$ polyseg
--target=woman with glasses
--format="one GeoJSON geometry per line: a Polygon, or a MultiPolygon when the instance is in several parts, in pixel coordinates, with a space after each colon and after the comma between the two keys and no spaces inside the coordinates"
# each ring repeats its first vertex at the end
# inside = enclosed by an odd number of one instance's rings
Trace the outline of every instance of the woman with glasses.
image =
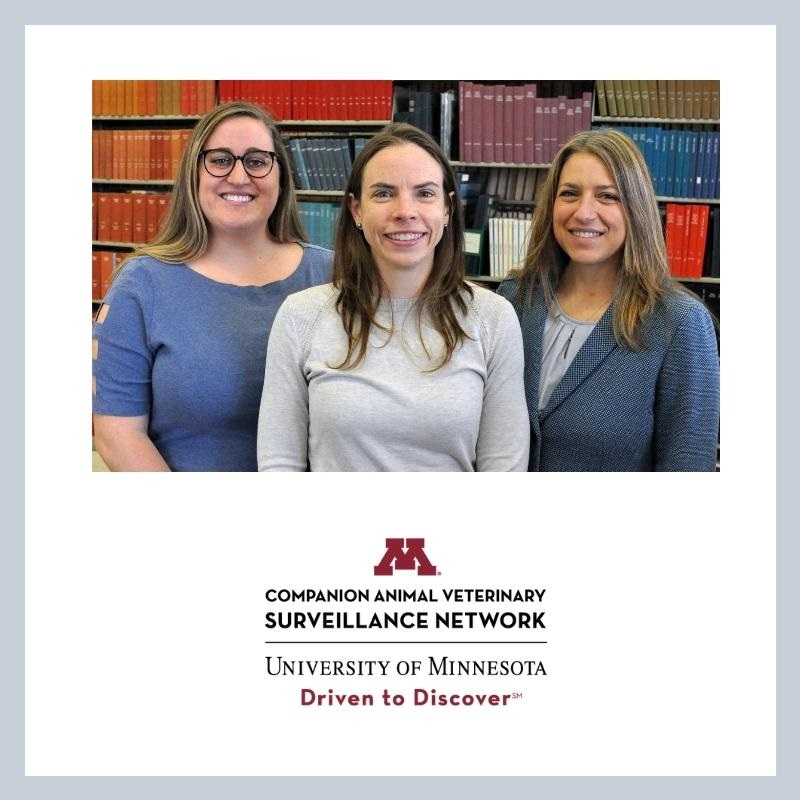
{"type": "Polygon", "coordinates": [[[216,108],[197,123],[183,153],[166,220],[154,241],[140,248],[118,273],[93,324],[93,413],[96,449],[111,470],[160,471],[252,471],[256,469],[256,433],[268,337],[277,310],[288,294],[329,281],[333,253],[304,243],[287,157],[274,121],[261,108],[245,103],[231,103],[216,108]]]}
{"type": "Polygon", "coordinates": [[[348,181],[337,230],[333,284],[308,289],[287,299],[277,316],[269,347],[258,437],[259,468],[264,471],[524,471],[528,464],[528,426],[523,384],[523,351],[519,325],[512,305],[490,291],[469,285],[464,279],[464,223],[452,168],[431,136],[408,124],[392,124],[371,139],[356,159],[348,181]]]}

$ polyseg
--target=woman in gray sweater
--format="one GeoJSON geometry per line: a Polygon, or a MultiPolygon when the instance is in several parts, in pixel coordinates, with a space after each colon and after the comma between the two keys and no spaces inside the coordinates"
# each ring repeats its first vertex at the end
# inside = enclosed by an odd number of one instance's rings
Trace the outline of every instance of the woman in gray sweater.
{"type": "Polygon", "coordinates": [[[278,312],[270,338],[258,436],[258,464],[261,471],[522,471],[527,469],[529,434],[523,383],[523,352],[519,325],[512,304],[494,293],[468,284],[464,279],[463,218],[452,168],[431,136],[408,124],[393,124],[371,139],[356,159],[347,185],[338,225],[332,283],[290,295],[278,312]]]}

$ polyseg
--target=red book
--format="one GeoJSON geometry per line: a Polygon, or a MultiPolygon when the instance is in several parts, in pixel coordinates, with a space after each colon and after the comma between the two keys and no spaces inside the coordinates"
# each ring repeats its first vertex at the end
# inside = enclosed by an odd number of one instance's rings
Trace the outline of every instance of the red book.
{"type": "Polygon", "coordinates": [[[114,192],[110,194],[111,210],[110,221],[111,219],[110,234],[107,241],[121,242],[122,228],[122,218],[123,214],[122,197],[121,193],[114,192]]]}
{"type": "Polygon", "coordinates": [[[573,105],[572,129],[570,137],[581,131],[586,129],[583,122],[584,106],[583,102],[580,98],[576,100],[572,101],[573,105]]]}
{"type": "Polygon", "coordinates": [[[686,211],[686,206],[682,204],[674,204],[675,212],[674,238],[673,251],[673,260],[671,266],[671,271],[674,277],[684,277],[685,259],[685,245],[687,241],[687,233],[688,229],[686,211]]]}
{"type": "Polygon", "coordinates": [[[98,112],[98,116],[108,116],[111,108],[111,80],[102,80],[98,82],[100,85],[100,103],[98,112]]]}
{"type": "Polygon", "coordinates": [[[176,177],[180,160],[181,146],[181,131],[176,129],[168,132],[169,136],[169,165],[168,172],[165,177],[172,180],[176,177]]]}
{"type": "Polygon", "coordinates": [[[524,88],[523,129],[524,140],[523,151],[523,163],[531,164],[535,162],[535,151],[534,147],[535,137],[535,130],[536,98],[537,88],[535,84],[525,84],[524,88]]]}
{"type": "Polygon", "coordinates": [[[92,117],[102,116],[102,81],[98,80],[92,80],[92,117]]]}
{"type": "Polygon", "coordinates": [[[378,116],[382,103],[381,95],[382,89],[382,83],[377,80],[370,80],[365,82],[364,96],[364,119],[374,120],[381,118],[378,116]]]}
{"type": "Polygon", "coordinates": [[[147,112],[146,91],[145,82],[141,80],[133,80],[133,90],[135,114],[137,116],[145,116],[147,112]]]}
{"type": "Polygon", "coordinates": [[[163,194],[161,195],[157,195],[158,200],[157,205],[158,210],[156,228],[159,231],[165,218],[166,218],[169,206],[170,195],[163,194]]]}
{"type": "Polygon", "coordinates": [[[202,82],[205,88],[205,93],[202,111],[198,107],[198,111],[203,114],[207,113],[215,108],[216,102],[216,81],[212,80],[206,80],[202,82]]]}
{"type": "Polygon", "coordinates": [[[675,274],[674,266],[675,260],[675,234],[676,204],[670,203],[666,203],[666,215],[665,236],[666,252],[670,273],[675,274]]]}
{"type": "Polygon", "coordinates": [[[100,299],[100,285],[101,281],[100,272],[100,255],[99,251],[92,251],[92,299],[100,299]]]}
{"type": "Polygon", "coordinates": [[[708,214],[708,206],[702,205],[689,205],[687,209],[689,224],[689,238],[686,270],[684,274],[689,277],[701,277],[702,275],[707,234],[708,214]]]}
{"type": "Polygon", "coordinates": [[[115,132],[112,130],[101,131],[101,164],[102,168],[101,173],[101,177],[108,179],[113,177],[114,141],[115,132]]]}
{"type": "Polygon", "coordinates": [[[185,116],[190,113],[189,85],[190,81],[186,80],[180,80],[179,84],[180,86],[180,114],[185,116]]]}
{"type": "Polygon", "coordinates": [[[146,197],[144,193],[136,193],[131,196],[132,208],[132,237],[130,241],[137,244],[142,244],[147,241],[146,230],[146,197]]]}
{"type": "Polygon", "coordinates": [[[513,87],[512,110],[512,161],[515,163],[524,163],[525,159],[524,155],[525,151],[525,109],[526,89],[526,85],[517,85],[513,87]]]}
{"type": "Polygon", "coordinates": [[[124,88],[124,95],[123,102],[124,106],[122,112],[124,116],[135,116],[136,114],[134,91],[134,80],[127,79],[122,81],[124,88]]]}
{"type": "Polygon", "coordinates": [[[361,101],[360,94],[362,87],[363,81],[343,81],[342,86],[343,98],[344,102],[343,111],[344,115],[343,119],[350,120],[358,120],[363,119],[361,112],[361,101]]]}
{"type": "Polygon", "coordinates": [[[559,96],[556,100],[555,104],[556,114],[555,139],[555,144],[551,159],[555,154],[567,140],[567,100],[566,96],[559,96]]]}
{"type": "Polygon", "coordinates": [[[316,79],[308,81],[306,90],[307,98],[306,102],[307,112],[307,119],[312,120],[316,120],[320,119],[320,95],[321,89],[319,80],[316,79]]]}
{"type": "Polygon", "coordinates": [[[339,120],[344,119],[345,114],[341,80],[334,80],[330,82],[329,112],[330,116],[328,118],[334,120],[339,120]]]}
{"type": "Polygon", "coordinates": [[[165,116],[171,114],[172,100],[172,80],[162,80],[159,82],[161,90],[160,95],[159,115],[165,116]]]}
{"type": "Polygon", "coordinates": [[[112,226],[112,201],[113,193],[103,192],[97,194],[97,224],[96,239],[100,241],[110,241],[112,226]]]}
{"type": "Polygon", "coordinates": [[[158,175],[157,170],[159,165],[158,162],[160,158],[158,147],[159,135],[159,131],[155,129],[147,130],[146,158],[144,166],[145,170],[145,180],[152,180],[157,179],[158,175]]]}
{"type": "Polygon", "coordinates": [[[149,143],[149,132],[142,130],[130,131],[133,148],[131,160],[132,172],[128,175],[137,181],[146,179],[146,175],[144,161],[144,141],[146,137],[149,143]]]}
{"type": "Polygon", "coordinates": [[[99,299],[104,298],[111,284],[113,276],[114,260],[112,251],[103,250],[99,252],[100,259],[99,278],[99,299]]]}
{"type": "Polygon", "coordinates": [[[514,151],[515,138],[514,121],[514,95],[518,88],[510,86],[505,86],[503,93],[503,161],[509,163],[515,162],[514,151]]]}
{"type": "Polygon", "coordinates": [[[188,114],[194,116],[198,115],[198,93],[199,89],[198,87],[199,81],[197,80],[188,80],[188,114]]]}
{"type": "Polygon", "coordinates": [[[543,115],[542,134],[542,153],[544,163],[550,163],[552,159],[551,126],[551,111],[555,114],[552,103],[550,98],[544,98],[542,110],[543,115]]]}
{"type": "Polygon", "coordinates": [[[92,130],[92,178],[102,178],[101,171],[101,152],[102,142],[101,131],[97,130],[92,130]]]}
{"type": "Polygon", "coordinates": [[[505,132],[504,134],[505,118],[504,110],[505,106],[505,85],[496,85],[493,87],[494,95],[494,159],[497,162],[504,162],[504,154],[505,132]]]}
{"type": "MultiPolygon", "coordinates": [[[[479,87],[480,95],[481,119],[480,158],[481,162],[495,162],[495,101],[495,87],[491,85],[483,85],[479,87]]],[[[477,96],[473,90],[473,99],[477,96]]]]}
{"type": "Polygon", "coordinates": [[[388,120],[392,118],[393,92],[393,85],[391,80],[386,80],[382,82],[384,89],[384,93],[385,97],[384,106],[381,114],[379,114],[379,119],[388,120]]]}
{"type": "Polygon", "coordinates": [[[292,105],[291,118],[297,120],[307,120],[307,95],[306,90],[308,81],[302,80],[296,80],[292,82],[292,105]]]}
{"type": "Polygon", "coordinates": [[[112,130],[112,171],[109,177],[112,179],[119,179],[122,177],[121,172],[122,168],[121,161],[124,156],[124,131],[118,130],[112,130]]]}
{"type": "Polygon", "coordinates": [[[472,162],[480,162],[483,157],[483,100],[482,93],[484,88],[481,84],[473,83],[472,86],[472,162]]]}
{"type": "Polygon", "coordinates": [[[689,215],[689,211],[686,205],[682,204],[676,204],[676,237],[675,252],[676,254],[674,275],[681,277],[686,277],[687,254],[689,239],[690,222],[689,215]]]}
{"type": "Polygon", "coordinates": [[[233,80],[219,80],[219,103],[221,104],[231,102],[233,99],[233,80]]]}
{"type": "Polygon", "coordinates": [[[121,198],[122,209],[121,216],[121,224],[120,233],[122,238],[119,241],[126,243],[132,242],[133,228],[133,208],[132,195],[128,193],[122,193],[121,198]]]}
{"type": "Polygon", "coordinates": [[[534,97],[534,159],[533,163],[541,164],[545,163],[544,140],[545,102],[544,98],[534,97]]]}
{"type": "Polygon", "coordinates": [[[560,143],[563,144],[573,136],[575,131],[575,119],[574,115],[575,111],[575,107],[572,100],[567,100],[565,104],[565,113],[564,140],[560,143]]]}
{"type": "MultiPolygon", "coordinates": [[[[584,125],[580,130],[589,130],[591,127],[593,98],[592,92],[584,92],[582,95],[582,118],[584,125]]],[[[577,118],[577,112],[576,114],[576,120],[577,118]]]]}
{"type": "Polygon", "coordinates": [[[699,213],[698,232],[696,250],[697,256],[695,264],[695,272],[693,277],[702,277],[704,269],[705,256],[710,209],[708,205],[698,205],[699,213]]]}
{"type": "Polygon", "coordinates": [[[97,226],[98,204],[98,194],[96,191],[92,191],[92,203],[91,207],[92,221],[92,240],[97,239],[97,226]]]}
{"type": "Polygon", "coordinates": [[[159,211],[158,204],[159,195],[155,194],[147,194],[145,197],[145,242],[151,242],[154,238],[158,230],[159,221],[158,216],[159,211]]]}
{"type": "Polygon", "coordinates": [[[459,155],[461,160],[467,162],[473,161],[472,152],[472,86],[471,82],[465,81],[459,81],[459,139],[460,137],[459,155]]]}
{"type": "Polygon", "coordinates": [[[153,116],[157,114],[157,80],[145,80],[146,115],[153,116]]]}
{"type": "Polygon", "coordinates": [[[124,171],[121,177],[130,180],[136,180],[136,163],[137,155],[136,151],[138,131],[129,130],[125,132],[125,145],[126,151],[124,171]]]}
{"type": "Polygon", "coordinates": [[[558,98],[549,98],[550,112],[550,119],[549,123],[550,129],[550,154],[549,161],[552,162],[559,148],[558,141],[559,134],[558,123],[559,114],[558,107],[559,102],[558,98]]]}

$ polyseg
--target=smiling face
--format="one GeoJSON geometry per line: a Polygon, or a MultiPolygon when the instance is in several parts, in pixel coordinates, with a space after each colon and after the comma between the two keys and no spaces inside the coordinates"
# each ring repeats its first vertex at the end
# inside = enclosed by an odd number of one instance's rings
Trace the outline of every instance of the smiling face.
{"type": "Polygon", "coordinates": [[[441,239],[448,220],[450,199],[443,190],[443,169],[432,156],[416,144],[404,143],[386,147],[377,152],[365,166],[362,178],[360,197],[350,196],[350,211],[357,225],[361,226],[375,263],[384,280],[389,284],[399,273],[422,284],[432,268],[436,246],[441,239]]]}
{"type": "Polygon", "coordinates": [[[569,258],[572,265],[584,265],[617,270],[620,266],[627,230],[623,208],[618,188],[609,170],[600,158],[588,152],[577,152],[569,156],[562,169],[553,208],[553,231],[556,239],[569,258]]]}
{"type": "MultiPolygon", "coordinates": [[[[241,161],[237,160],[232,172],[228,176],[220,178],[210,175],[201,162],[198,166],[198,193],[201,210],[207,222],[211,236],[234,233],[266,232],[266,224],[276,205],[279,193],[280,165],[276,163],[265,178],[252,178],[245,171],[241,161]]],[[[219,124],[209,136],[203,146],[204,150],[222,148],[238,156],[253,150],[270,151],[274,150],[271,134],[261,121],[249,116],[236,116],[225,120],[219,124]]]]}

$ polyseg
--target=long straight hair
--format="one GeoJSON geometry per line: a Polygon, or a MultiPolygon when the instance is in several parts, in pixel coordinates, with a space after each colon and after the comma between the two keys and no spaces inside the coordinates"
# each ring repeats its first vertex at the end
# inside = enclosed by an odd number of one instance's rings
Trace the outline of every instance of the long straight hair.
{"type": "Polygon", "coordinates": [[[333,282],[338,292],[336,303],[348,340],[347,357],[335,368],[350,369],[358,367],[366,356],[371,327],[386,329],[376,319],[379,302],[387,293],[369,246],[350,213],[349,202],[351,197],[360,202],[363,176],[367,164],[379,151],[392,146],[411,144],[418,146],[433,158],[441,167],[443,178],[444,202],[448,204],[449,222],[435,248],[432,269],[416,301],[417,325],[421,343],[427,351],[422,335],[422,313],[427,313],[435,330],[441,335],[445,349],[441,362],[433,369],[439,369],[449,361],[456,347],[468,336],[458,319],[468,312],[464,293],[473,298],[472,288],[465,282],[464,220],[453,171],[434,139],[420,129],[405,123],[393,123],[371,138],[356,158],[348,179],[338,221],[333,268],[333,282]]]}
{"type": "Polygon", "coordinates": [[[589,153],[599,158],[611,174],[619,191],[627,232],[623,246],[618,287],[613,314],[613,330],[617,342],[633,350],[642,348],[642,322],[663,299],[667,293],[679,291],[670,275],[661,221],[647,166],[638,148],[630,138],[613,129],[579,132],[563,146],[553,161],[533,218],[529,244],[524,264],[513,276],[519,279],[517,301],[530,304],[534,288],[541,286],[548,308],[553,306],[561,276],[570,258],[558,243],[553,232],[553,211],[561,175],[566,162],[574,153],[589,153]]]}

